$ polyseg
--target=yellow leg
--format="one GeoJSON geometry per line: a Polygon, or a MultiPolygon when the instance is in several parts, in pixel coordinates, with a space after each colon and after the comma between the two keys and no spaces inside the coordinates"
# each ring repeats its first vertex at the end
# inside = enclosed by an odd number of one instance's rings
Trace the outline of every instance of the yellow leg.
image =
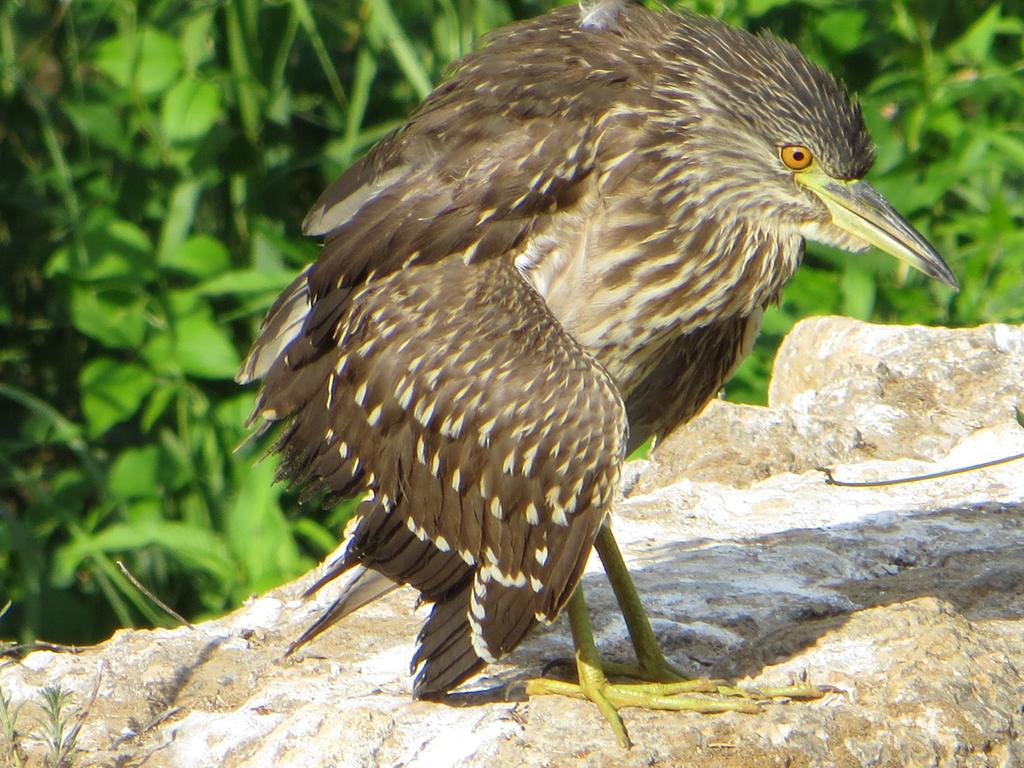
{"type": "Polygon", "coordinates": [[[637,656],[637,666],[602,662],[595,643],[582,585],[578,585],[566,608],[574,642],[579,683],[543,678],[530,680],[525,689],[528,695],[556,694],[589,700],[596,704],[625,748],[630,744],[625,726],[618,712],[619,708],[633,706],[651,709],[713,713],[731,711],[754,713],[760,711],[759,700],[778,698],[818,699],[831,689],[804,684],[768,689],[746,690],[726,685],[722,681],[689,679],[665,658],[610,529],[603,526],[595,544],[623,615],[637,656]],[[609,682],[608,675],[646,681],[639,683],[609,682]]]}
{"type": "MultiPolygon", "coordinates": [[[[639,664],[639,679],[658,681],[679,681],[687,679],[685,674],[666,659],[641,602],[640,598],[608,522],[599,531],[595,546],[626,624],[639,664]]],[[[637,669],[620,665],[606,664],[608,674],[623,674],[630,677],[629,671],[637,669]],[[612,666],[620,668],[613,671],[612,666]]]]}
{"type": "Polygon", "coordinates": [[[679,696],[695,690],[691,681],[660,683],[611,683],[606,676],[595,644],[582,586],[578,585],[567,607],[576,653],[576,660],[579,684],[544,678],[535,679],[527,682],[526,695],[556,694],[589,700],[595,703],[612,728],[623,747],[630,747],[630,742],[624,724],[617,710],[623,707],[634,706],[652,709],[712,713],[729,711],[756,712],[760,708],[749,700],[739,698],[691,696],[679,696]]]}
{"type": "Polygon", "coordinates": [[[638,667],[605,662],[604,671],[608,674],[658,682],[685,681],[692,686],[689,690],[713,692],[725,695],[759,698],[782,698],[812,700],[831,692],[831,688],[814,686],[806,683],[747,691],[735,687],[724,685],[723,681],[690,679],[678,668],[667,660],[654,633],[635,586],[610,527],[607,521],[599,532],[595,545],[627,626],[638,661],[638,667]]]}

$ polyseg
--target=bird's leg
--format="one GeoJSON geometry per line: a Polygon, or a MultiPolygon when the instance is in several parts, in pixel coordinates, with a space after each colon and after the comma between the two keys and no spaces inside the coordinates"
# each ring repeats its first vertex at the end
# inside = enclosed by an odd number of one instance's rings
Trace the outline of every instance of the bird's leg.
{"type": "Polygon", "coordinates": [[[526,686],[526,695],[556,694],[589,700],[595,703],[614,731],[620,743],[626,748],[631,745],[618,709],[631,706],[653,709],[710,713],[729,711],[757,712],[759,708],[749,700],[738,698],[683,696],[677,694],[693,692],[692,681],[661,683],[613,683],[608,680],[597,650],[581,583],[570,598],[566,611],[569,617],[575,647],[578,684],[547,678],[532,679],[526,686]]]}
{"type": "Polygon", "coordinates": [[[611,674],[618,674],[651,681],[665,682],[686,680],[687,676],[667,660],[655,635],[611,528],[607,520],[599,531],[595,546],[627,627],[639,664],[639,669],[607,662],[605,668],[611,674]]]}
{"type": "Polygon", "coordinates": [[[604,694],[604,689],[608,684],[594,639],[590,619],[583,592],[582,584],[578,584],[570,600],[567,608],[574,645],[579,685],[551,679],[532,680],[527,686],[527,695],[551,693],[589,699],[594,702],[612,728],[621,744],[628,747],[630,742],[623,722],[615,707],[604,694]]]}
{"type": "Polygon", "coordinates": [[[667,660],[653,630],[636,588],[607,520],[599,531],[595,544],[628,630],[638,662],[637,666],[606,661],[603,668],[607,674],[658,683],[679,683],[679,691],[701,692],[746,697],[747,693],[737,688],[725,685],[723,681],[690,678],[680,669],[667,660]]]}
{"type": "Polygon", "coordinates": [[[608,675],[627,677],[659,683],[670,682],[680,683],[678,690],[700,691],[738,697],[814,699],[819,698],[830,690],[805,683],[771,688],[760,687],[755,691],[745,691],[741,688],[725,685],[722,681],[688,678],[685,673],[666,659],[652,627],[608,521],[601,528],[595,541],[595,546],[628,629],[638,661],[638,666],[606,662],[602,667],[608,675]]]}
{"type": "Polygon", "coordinates": [[[776,698],[817,699],[831,689],[804,684],[775,688],[760,688],[748,691],[713,680],[689,679],[665,658],[610,528],[606,525],[600,530],[595,544],[623,615],[637,655],[638,665],[630,665],[602,662],[595,643],[582,585],[578,584],[566,607],[574,642],[578,684],[544,677],[528,681],[526,695],[558,694],[593,701],[611,725],[620,743],[628,747],[630,742],[618,709],[631,706],[650,709],[712,713],[735,711],[753,713],[761,710],[757,701],[776,698]],[[633,683],[610,682],[608,676],[629,678],[645,682],[633,683]]]}

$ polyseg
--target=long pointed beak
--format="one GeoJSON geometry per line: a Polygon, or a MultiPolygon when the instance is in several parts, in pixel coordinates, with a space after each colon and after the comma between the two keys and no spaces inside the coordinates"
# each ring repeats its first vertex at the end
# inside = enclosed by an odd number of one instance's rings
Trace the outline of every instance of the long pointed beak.
{"type": "Polygon", "coordinates": [[[797,174],[796,179],[812,190],[824,202],[831,214],[833,225],[897,258],[925,274],[942,282],[955,290],[959,288],[956,278],[944,260],[925,238],[908,222],[897,211],[884,197],[867,182],[861,181],[844,182],[835,180],[821,173],[797,174]]]}

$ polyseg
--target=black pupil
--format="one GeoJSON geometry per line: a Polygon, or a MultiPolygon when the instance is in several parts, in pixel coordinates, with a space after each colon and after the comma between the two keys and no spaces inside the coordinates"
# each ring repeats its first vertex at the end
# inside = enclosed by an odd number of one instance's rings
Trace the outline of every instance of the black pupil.
{"type": "Polygon", "coordinates": [[[801,162],[805,159],[804,154],[801,150],[795,149],[792,152],[792,159],[796,162],[801,162]]]}

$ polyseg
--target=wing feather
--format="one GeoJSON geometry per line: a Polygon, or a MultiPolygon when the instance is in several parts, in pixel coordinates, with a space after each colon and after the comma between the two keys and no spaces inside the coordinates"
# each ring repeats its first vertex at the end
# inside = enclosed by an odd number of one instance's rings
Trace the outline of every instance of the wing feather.
{"type": "Polygon", "coordinates": [[[307,365],[289,374],[304,382],[284,388],[284,404],[269,385],[261,394],[257,412],[284,413],[296,391],[316,390],[291,416],[293,423],[281,445],[288,471],[340,495],[368,487],[372,494],[360,507],[344,557],[330,572],[337,576],[358,564],[374,569],[393,581],[410,584],[436,605],[420,641],[418,691],[427,696],[447,689],[516,646],[537,620],[553,620],[572,593],[609,505],[625,446],[625,410],[609,377],[557,323],[538,294],[513,267],[512,256],[469,266],[457,259],[398,272],[357,294],[345,322],[346,331],[325,364],[307,365]],[[538,381],[554,391],[530,390],[538,381]],[[409,385],[415,396],[402,398],[409,385]]]}
{"type": "MultiPolygon", "coordinates": [[[[563,211],[594,191],[604,118],[631,91],[629,80],[650,77],[636,62],[602,60],[606,47],[593,45],[600,26],[583,29],[573,8],[490,40],[486,54],[466,57],[451,79],[436,89],[403,127],[380,142],[324,192],[303,223],[305,234],[324,238],[323,251],[273,306],[238,380],[264,379],[253,418],[288,423],[278,444],[282,475],[339,498],[371,491],[353,519],[343,557],[328,567],[317,587],[359,565],[414,587],[435,605],[419,639],[417,695],[441,694],[519,643],[535,622],[552,620],[571,595],[609,505],[626,442],[625,408],[609,376],[558,323],[543,300],[515,267],[515,259],[563,211]],[[550,23],[566,25],[563,60],[531,53],[553,33],[550,23]]],[[[336,609],[316,625],[322,629],[341,615],[336,609]]],[[[626,150],[611,143],[603,150],[621,158],[626,150]]],[[[627,174],[631,164],[617,159],[614,167],[627,174]]]]}

